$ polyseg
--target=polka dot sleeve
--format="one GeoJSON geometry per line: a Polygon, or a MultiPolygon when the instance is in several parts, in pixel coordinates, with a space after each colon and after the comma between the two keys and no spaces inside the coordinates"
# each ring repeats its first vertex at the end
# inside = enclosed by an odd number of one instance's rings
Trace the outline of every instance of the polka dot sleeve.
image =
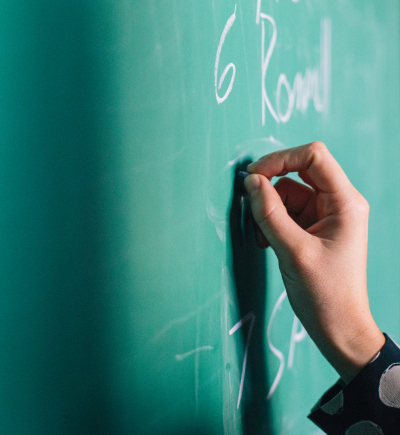
{"type": "Polygon", "coordinates": [[[347,385],[341,380],[328,390],[311,411],[308,417],[324,431],[330,435],[400,435],[400,347],[385,334],[386,342],[384,346],[375,358],[347,385]]]}

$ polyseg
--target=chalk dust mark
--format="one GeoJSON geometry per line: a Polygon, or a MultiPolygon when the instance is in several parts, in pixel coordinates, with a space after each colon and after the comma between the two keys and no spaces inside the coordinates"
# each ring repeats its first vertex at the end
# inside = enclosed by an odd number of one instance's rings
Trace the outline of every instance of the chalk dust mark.
{"type": "Polygon", "coordinates": [[[240,161],[252,154],[257,158],[274,151],[278,149],[282,149],[287,148],[286,145],[270,135],[269,137],[265,137],[253,139],[244,142],[240,144],[235,147],[235,151],[236,157],[233,159],[228,161],[228,163],[224,169],[228,169],[235,165],[240,161]]]}
{"type": "Polygon", "coordinates": [[[176,353],[175,358],[177,361],[181,361],[193,354],[203,351],[209,350],[213,350],[214,349],[213,346],[206,345],[190,351],[183,354],[177,354],[176,353]]]}
{"type": "Polygon", "coordinates": [[[198,314],[210,305],[220,296],[220,291],[212,297],[204,304],[197,309],[190,312],[186,315],[173,320],[163,327],[161,331],[156,334],[149,342],[153,342],[157,341],[172,328],[177,325],[182,324],[186,322],[198,314]]]}

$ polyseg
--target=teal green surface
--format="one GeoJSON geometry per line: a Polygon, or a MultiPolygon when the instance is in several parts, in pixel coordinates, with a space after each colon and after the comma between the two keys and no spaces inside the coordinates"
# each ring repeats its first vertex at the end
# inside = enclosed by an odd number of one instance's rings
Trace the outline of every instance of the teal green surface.
{"type": "Polygon", "coordinates": [[[379,326],[396,340],[400,341],[400,227],[399,2],[304,0],[222,1],[142,0],[110,1],[0,1],[0,280],[1,284],[0,325],[0,432],[7,434],[162,434],[230,435],[267,433],[297,435],[313,435],[321,432],[306,418],[311,407],[338,377],[300,327],[293,333],[294,315],[287,300],[274,253],[270,249],[257,270],[266,281],[262,302],[239,306],[232,261],[229,218],[235,165],[247,158],[255,159],[274,150],[319,140],[324,142],[370,205],[368,280],[371,308],[379,326]],[[311,84],[289,97],[297,72],[304,78],[308,69],[311,84]],[[218,91],[214,76],[218,49],[224,29],[228,30],[221,46],[217,74],[217,86],[226,67],[233,63],[218,91]],[[270,46],[270,57],[265,75],[261,67],[270,46]],[[249,369],[256,358],[257,368],[250,384],[249,369]],[[263,88],[271,104],[271,111],[263,99],[263,88]],[[276,26],[275,45],[272,20],[276,26]]]}

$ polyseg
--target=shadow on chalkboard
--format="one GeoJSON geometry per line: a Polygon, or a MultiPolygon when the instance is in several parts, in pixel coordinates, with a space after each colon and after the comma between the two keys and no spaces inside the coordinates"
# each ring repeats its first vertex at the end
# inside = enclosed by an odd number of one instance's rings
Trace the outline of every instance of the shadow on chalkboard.
{"type": "MultiPolygon", "coordinates": [[[[240,171],[245,171],[251,160],[246,160],[236,165],[230,215],[230,230],[233,274],[236,288],[238,305],[243,325],[240,329],[244,349],[247,354],[246,367],[241,402],[243,435],[274,434],[270,404],[266,398],[268,393],[267,370],[267,363],[264,343],[265,339],[265,333],[266,273],[266,251],[257,246],[255,232],[255,224],[251,212],[249,201],[244,189],[243,180],[236,175],[240,171]]],[[[243,356],[239,357],[238,364],[240,368],[243,364],[243,356]]]]}

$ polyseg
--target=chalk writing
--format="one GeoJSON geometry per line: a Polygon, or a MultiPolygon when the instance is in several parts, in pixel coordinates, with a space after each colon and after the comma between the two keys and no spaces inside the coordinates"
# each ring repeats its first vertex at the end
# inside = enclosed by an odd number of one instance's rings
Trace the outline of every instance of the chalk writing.
{"type": "MultiPolygon", "coordinates": [[[[274,355],[279,359],[279,366],[278,371],[267,394],[267,400],[270,399],[276,390],[283,376],[285,368],[285,358],[284,353],[273,344],[271,336],[275,318],[283,303],[287,297],[287,293],[285,289],[280,295],[273,308],[267,327],[267,340],[269,348],[274,355]]],[[[241,402],[245,377],[249,345],[253,328],[256,318],[253,312],[250,312],[236,323],[229,331],[229,335],[233,334],[245,324],[251,322],[247,336],[241,374],[239,392],[237,404],[238,410],[241,402]]],[[[307,332],[295,314],[294,316],[290,340],[289,354],[287,367],[291,369],[293,368],[296,343],[303,341],[307,337],[307,332]]]]}
{"type": "Polygon", "coordinates": [[[209,345],[206,345],[192,350],[183,354],[177,354],[176,353],[175,358],[177,361],[181,361],[189,356],[194,354],[200,352],[200,351],[213,350],[213,347],[209,345]]]}
{"type": "Polygon", "coordinates": [[[288,364],[288,368],[293,368],[294,357],[295,351],[295,345],[303,340],[304,340],[307,335],[307,333],[305,329],[301,323],[300,322],[296,315],[294,315],[290,345],[289,351],[288,364]],[[298,327],[300,323],[301,328],[298,332],[298,327]]]}
{"type": "Polygon", "coordinates": [[[267,331],[267,338],[269,347],[274,354],[280,361],[280,365],[276,376],[273,382],[267,395],[267,399],[270,399],[277,387],[282,377],[285,365],[285,361],[283,353],[279,350],[272,344],[271,335],[271,331],[274,319],[278,310],[280,309],[283,302],[287,296],[286,290],[281,293],[274,307],[268,324],[267,331]]]}
{"type": "MultiPolygon", "coordinates": [[[[320,37],[320,66],[311,68],[306,66],[304,73],[296,72],[292,87],[285,73],[280,74],[277,80],[275,105],[270,99],[266,88],[267,75],[268,69],[277,41],[278,32],[276,23],[273,17],[261,11],[261,0],[257,0],[256,24],[261,24],[261,74],[262,126],[266,121],[266,108],[277,123],[285,123],[289,121],[294,109],[303,113],[308,109],[309,104],[311,100],[316,111],[327,113],[329,108],[330,96],[331,62],[331,20],[326,18],[321,20],[320,37]],[[272,34],[266,51],[266,22],[272,27],[272,34]],[[285,102],[286,108],[283,108],[284,93],[286,95],[285,102]]],[[[218,104],[226,100],[232,89],[236,71],[236,66],[232,62],[226,66],[218,83],[218,68],[221,51],[227,34],[231,28],[236,18],[236,4],[235,11],[228,20],[219,41],[214,69],[214,79],[216,100],[218,104]],[[232,76],[228,87],[223,97],[220,97],[218,93],[230,68],[232,71],[232,76]]],[[[300,0],[292,0],[294,4],[300,0]]]]}
{"type": "Polygon", "coordinates": [[[216,99],[219,104],[226,100],[230,93],[232,89],[234,80],[235,79],[236,69],[235,65],[233,63],[229,63],[225,68],[221,76],[217,88],[218,76],[218,68],[220,55],[223,43],[227,34],[231,28],[236,18],[236,4],[235,6],[235,10],[228,20],[226,24],[220,39],[217,51],[214,70],[215,86],[215,91],[216,99]],[[219,97],[218,93],[226,76],[228,72],[232,67],[232,76],[228,88],[223,97],[219,97]]]}
{"type": "Polygon", "coordinates": [[[269,15],[259,12],[259,19],[261,19],[261,47],[262,63],[261,67],[262,77],[262,84],[261,88],[262,98],[262,125],[265,125],[266,113],[266,106],[269,112],[277,123],[284,123],[288,122],[294,109],[305,113],[308,107],[309,101],[313,101],[314,107],[317,112],[327,112],[329,106],[330,84],[330,71],[331,23],[329,19],[324,19],[321,21],[320,52],[320,66],[313,68],[306,68],[304,75],[300,72],[297,72],[294,79],[293,86],[291,86],[285,74],[281,73],[278,79],[276,93],[276,111],[268,96],[266,88],[266,80],[268,68],[277,40],[277,27],[274,19],[269,15]],[[265,51],[265,25],[266,21],[272,25],[272,34],[266,54],[265,51]],[[286,111],[282,111],[282,87],[286,92],[288,101],[286,111]],[[319,96],[322,89],[323,97],[319,96]]]}
{"type": "Polygon", "coordinates": [[[243,361],[241,377],[237,406],[237,410],[239,408],[242,396],[244,381],[246,368],[248,351],[251,335],[256,318],[253,312],[249,312],[249,313],[233,326],[229,331],[229,335],[231,335],[235,332],[242,326],[246,323],[250,321],[250,325],[245,347],[244,357],[243,361]]]}

